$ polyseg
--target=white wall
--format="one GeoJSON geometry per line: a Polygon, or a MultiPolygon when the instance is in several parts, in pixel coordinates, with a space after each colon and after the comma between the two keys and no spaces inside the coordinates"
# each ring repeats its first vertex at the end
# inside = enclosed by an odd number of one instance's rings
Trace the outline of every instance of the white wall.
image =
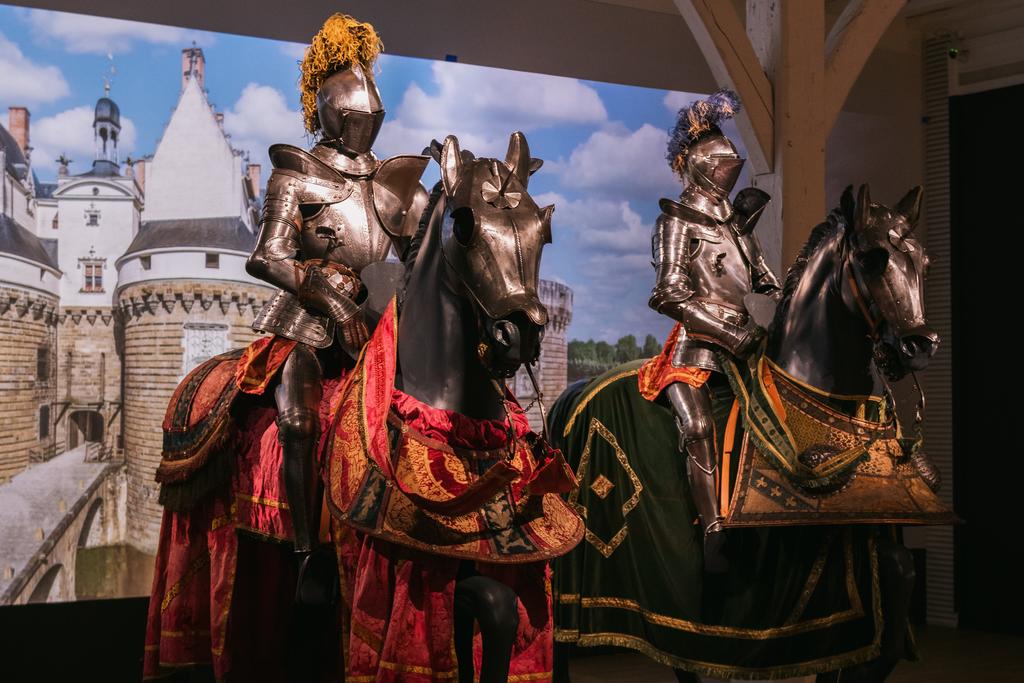
{"type": "Polygon", "coordinates": [[[6,253],[0,253],[0,283],[14,285],[47,293],[56,296],[60,291],[59,273],[47,268],[42,268],[37,264],[6,253]]]}
{"type": "Polygon", "coordinates": [[[126,178],[89,178],[73,177],[59,181],[60,186],[54,195],[57,200],[58,229],[52,229],[52,212],[48,221],[42,212],[37,231],[40,236],[59,239],[59,265],[64,274],[61,284],[61,307],[108,307],[112,305],[116,276],[115,260],[125,252],[138,230],[141,201],[137,194],[134,181],[126,178]],[[103,272],[103,292],[84,293],[85,272],[78,259],[90,257],[90,251],[98,258],[106,260],[103,272]],[[86,212],[93,209],[100,213],[98,226],[87,225],[86,212]]]}
{"type": "Polygon", "coordinates": [[[137,253],[117,261],[118,279],[118,287],[123,287],[142,281],[184,279],[198,279],[223,280],[265,285],[262,281],[252,278],[245,270],[245,263],[249,255],[247,253],[223,251],[215,249],[177,249],[173,250],[156,250],[137,253]],[[205,264],[206,253],[217,253],[221,256],[218,269],[207,268],[205,264]],[[143,270],[141,256],[150,256],[150,270],[143,270]]]}
{"type": "Polygon", "coordinates": [[[237,215],[244,204],[242,193],[242,160],[231,148],[203,92],[195,79],[189,79],[152,159],[146,166],[146,202],[143,221],[237,215]]]}

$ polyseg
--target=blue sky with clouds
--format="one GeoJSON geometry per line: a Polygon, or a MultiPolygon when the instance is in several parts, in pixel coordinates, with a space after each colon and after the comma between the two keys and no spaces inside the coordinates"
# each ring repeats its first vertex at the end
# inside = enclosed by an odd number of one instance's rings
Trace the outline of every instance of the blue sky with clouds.
{"type": "MultiPolygon", "coordinates": [[[[516,129],[526,132],[533,156],[547,161],[531,181],[530,190],[540,205],[554,203],[553,244],[545,250],[541,275],[567,283],[574,289],[574,317],[568,337],[613,340],[625,334],[665,336],[670,324],[646,307],[654,273],[650,263],[650,235],[660,196],[676,196],[681,188],[664,161],[665,140],[676,110],[695,95],[386,55],[379,60],[377,80],[389,114],[375,148],[379,156],[418,152],[431,140],[453,133],[477,155],[503,157],[509,134],[516,129]]],[[[206,55],[206,85],[211,103],[226,115],[224,124],[236,148],[248,150],[252,160],[270,168],[265,149],[276,141],[308,146],[302,127],[296,83],[303,45],[70,14],[0,7],[0,108],[21,104],[31,109],[32,163],[43,181],[55,177],[57,156],[64,151],[73,159],[72,173],[87,170],[93,154],[92,109],[114,58],[111,97],[119,104],[123,119],[121,155],[145,156],[154,150],[180,91],[180,50],[195,41],[206,55]]],[[[431,183],[438,177],[433,167],[424,183],[431,183]]]]}

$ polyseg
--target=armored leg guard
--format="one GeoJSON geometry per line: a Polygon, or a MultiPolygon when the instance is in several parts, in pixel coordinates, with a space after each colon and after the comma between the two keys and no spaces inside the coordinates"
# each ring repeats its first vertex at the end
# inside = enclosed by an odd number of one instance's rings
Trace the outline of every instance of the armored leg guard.
{"type": "Polygon", "coordinates": [[[679,451],[685,455],[687,472],[692,496],[699,515],[704,536],[704,553],[705,569],[710,573],[722,573],[728,569],[728,562],[723,552],[725,539],[720,512],[715,478],[718,466],[714,443],[710,402],[705,388],[698,389],[682,383],[674,383],[667,388],[666,392],[675,412],[680,435],[679,451]]]}
{"type": "Polygon", "coordinates": [[[321,396],[320,367],[312,349],[300,344],[295,349],[283,366],[280,383],[275,393],[278,409],[279,442],[282,448],[282,465],[284,482],[294,530],[296,552],[308,554],[315,545],[319,522],[319,506],[317,502],[319,479],[315,465],[315,451],[319,436],[319,421],[318,408],[321,396]]]}

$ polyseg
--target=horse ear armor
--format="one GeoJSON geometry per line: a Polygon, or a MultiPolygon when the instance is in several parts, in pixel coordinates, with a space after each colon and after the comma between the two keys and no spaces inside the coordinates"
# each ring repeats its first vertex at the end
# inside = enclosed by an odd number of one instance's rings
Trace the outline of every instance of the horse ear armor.
{"type": "Polygon", "coordinates": [[[441,152],[439,163],[441,167],[441,177],[445,192],[449,197],[453,196],[457,184],[462,171],[463,161],[457,137],[453,135],[448,135],[445,140],[441,152]]]}

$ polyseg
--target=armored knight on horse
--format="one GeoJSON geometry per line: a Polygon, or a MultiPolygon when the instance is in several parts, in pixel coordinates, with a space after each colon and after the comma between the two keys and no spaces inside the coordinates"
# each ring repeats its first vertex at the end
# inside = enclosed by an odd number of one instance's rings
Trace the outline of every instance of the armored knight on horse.
{"type": "Polygon", "coordinates": [[[738,179],[744,162],[717,124],[736,113],[740,102],[730,91],[722,91],[681,110],[669,144],[668,159],[674,171],[687,182],[678,202],[664,198],[651,241],[657,280],[648,305],[678,322],[668,341],[668,363],[660,366],[661,375],[651,379],[653,395],[664,390],[675,412],[680,435],[680,449],[685,455],[688,476],[704,534],[705,564],[710,572],[723,572],[726,563],[722,552],[723,530],[716,489],[717,456],[715,452],[712,417],[707,382],[724,380],[716,353],[723,351],[742,359],[765,333],[745,310],[744,296],[754,292],[778,297],[781,286],[763,257],[754,229],[770,196],[755,188],[744,188],[731,203],[729,196],[738,179]]]}
{"type": "Polygon", "coordinates": [[[403,250],[426,202],[426,193],[418,181],[429,159],[419,156],[398,156],[380,163],[371,150],[386,114],[371,70],[380,45],[373,27],[342,15],[332,15],[314,38],[302,61],[302,100],[307,131],[322,137],[309,152],[281,143],[269,148],[274,168],[267,185],[257,246],[246,266],[251,275],[282,288],[257,315],[253,328],[294,343],[280,371],[280,379],[274,391],[286,491],[292,514],[296,552],[307,555],[313,548],[318,516],[314,450],[319,434],[321,364],[338,351],[336,339],[353,358],[369,337],[360,304],[359,272],[367,265],[385,260],[392,247],[403,250]]]}

